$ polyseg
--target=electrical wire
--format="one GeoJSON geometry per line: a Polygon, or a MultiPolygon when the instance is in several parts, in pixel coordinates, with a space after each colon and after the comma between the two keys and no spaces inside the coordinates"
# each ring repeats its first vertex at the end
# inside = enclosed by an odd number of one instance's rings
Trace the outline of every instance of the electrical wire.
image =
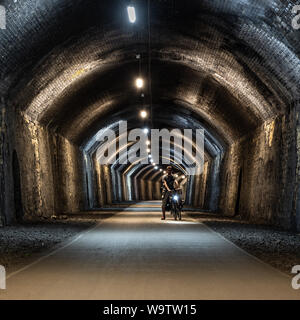
{"type": "Polygon", "coordinates": [[[149,94],[150,114],[150,118],[151,128],[153,128],[153,119],[152,100],[152,92],[151,73],[151,25],[150,6],[150,1],[152,0],[148,0],[148,82],[149,94]]]}

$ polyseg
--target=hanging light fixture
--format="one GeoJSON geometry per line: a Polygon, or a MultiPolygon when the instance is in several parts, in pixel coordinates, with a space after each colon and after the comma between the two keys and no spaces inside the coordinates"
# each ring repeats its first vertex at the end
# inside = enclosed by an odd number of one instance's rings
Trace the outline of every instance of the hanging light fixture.
{"type": "Polygon", "coordinates": [[[136,21],[136,15],[135,8],[132,6],[128,6],[127,8],[128,16],[130,23],[135,23],[136,21]]]}

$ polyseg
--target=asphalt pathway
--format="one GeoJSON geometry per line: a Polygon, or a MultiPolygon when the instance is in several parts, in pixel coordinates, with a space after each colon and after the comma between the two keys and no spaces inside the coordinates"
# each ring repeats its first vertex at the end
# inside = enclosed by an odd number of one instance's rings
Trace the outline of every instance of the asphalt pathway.
{"type": "Polygon", "coordinates": [[[150,209],[151,205],[147,211],[138,211],[136,206],[133,211],[121,211],[101,222],[95,227],[84,232],[52,252],[7,278],[7,290],[0,290],[0,299],[164,299],[168,300],[172,299],[300,299],[300,290],[294,290],[291,285],[291,278],[248,254],[204,225],[183,214],[183,221],[173,221],[169,215],[167,221],[161,221],[159,212],[150,209]]]}

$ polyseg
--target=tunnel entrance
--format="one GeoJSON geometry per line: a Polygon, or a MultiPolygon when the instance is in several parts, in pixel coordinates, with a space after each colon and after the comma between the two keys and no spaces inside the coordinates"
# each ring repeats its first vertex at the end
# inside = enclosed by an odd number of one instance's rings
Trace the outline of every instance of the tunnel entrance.
{"type": "Polygon", "coordinates": [[[15,149],[13,153],[12,166],[13,171],[14,191],[15,213],[15,217],[18,222],[22,221],[24,213],[23,208],[22,201],[21,188],[20,169],[18,157],[16,152],[15,149]]]}

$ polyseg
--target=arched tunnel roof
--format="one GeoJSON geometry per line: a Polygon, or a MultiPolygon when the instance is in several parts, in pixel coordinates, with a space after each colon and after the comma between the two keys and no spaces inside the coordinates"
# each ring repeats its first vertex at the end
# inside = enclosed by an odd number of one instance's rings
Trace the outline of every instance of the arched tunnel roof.
{"type": "MultiPolygon", "coordinates": [[[[262,1],[250,0],[180,1],[151,1],[151,71],[154,120],[159,126],[174,123],[178,128],[202,126],[206,131],[206,150],[212,154],[213,145],[225,145],[233,142],[249,132],[264,121],[284,112],[299,96],[298,84],[300,79],[299,46],[291,26],[289,12],[296,1],[262,1]]],[[[131,26],[127,20],[124,1],[96,1],[80,0],[24,1],[15,3],[5,0],[4,4],[7,9],[7,31],[1,34],[1,92],[5,95],[8,105],[12,105],[27,115],[30,119],[38,121],[82,147],[88,145],[99,130],[118,120],[136,120],[141,106],[140,94],[133,85],[141,64],[141,73],[146,79],[148,72],[148,49],[147,6],[145,1],[137,1],[138,22],[131,26]],[[135,59],[138,53],[142,59],[135,59]]],[[[144,103],[149,104],[149,93],[146,87],[144,103]]]]}

